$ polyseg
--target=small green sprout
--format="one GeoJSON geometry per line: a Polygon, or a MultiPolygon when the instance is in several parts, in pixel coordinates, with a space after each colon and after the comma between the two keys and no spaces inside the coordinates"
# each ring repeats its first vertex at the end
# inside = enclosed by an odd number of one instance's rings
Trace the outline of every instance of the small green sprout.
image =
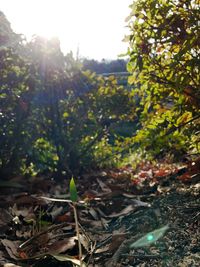
{"type": "Polygon", "coordinates": [[[70,181],[70,188],[69,186],[70,192],[70,198],[72,202],[77,202],[78,198],[77,190],[76,187],[75,182],[73,176],[70,181]]]}

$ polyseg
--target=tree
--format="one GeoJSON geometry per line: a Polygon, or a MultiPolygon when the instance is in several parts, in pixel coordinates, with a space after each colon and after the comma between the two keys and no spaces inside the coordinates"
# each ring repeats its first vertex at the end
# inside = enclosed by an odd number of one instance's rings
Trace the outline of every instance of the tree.
{"type": "Polygon", "coordinates": [[[139,89],[135,89],[135,93],[139,95],[141,99],[140,106],[141,118],[143,122],[143,127],[136,139],[143,142],[145,148],[153,146],[156,154],[160,153],[161,149],[170,149],[174,151],[181,150],[187,150],[188,146],[194,148],[199,140],[198,136],[199,128],[200,91],[199,86],[200,76],[199,72],[200,60],[200,33],[199,29],[200,13],[199,11],[200,5],[198,0],[137,0],[131,6],[131,13],[127,20],[130,31],[130,35],[126,38],[129,42],[128,54],[130,58],[128,65],[128,69],[132,74],[129,80],[130,83],[137,85],[139,89]]]}
{"type": "Polygon", "coordinates": [[[109,73],[122,72],[126,72],[126,67],[127,61],[121,59],[113,60],[103,60],[99,62],[99,61],[93,59],[91,60],[83,58],[81,61],[83,70],[89,70],[98,74],[109,73]]]}
{"type": "Polygon", "coordinates": [[[74,59],[71,53],[65,56],[61,51],[59,40],[54,38],[49,40],[36,36],[28,43],[13,32],[7,19],[0,13],[1,24],[0,29],[0,128],[0,174],[2,178],[18,174],[54,173],[59,178],[67,174],[98,163],[109,155],[111,159],[109,162],[114,161],[113,151],[117,146],[117,142],[123,139],[124,135],[120,136],[119,131],[120,123],[132,120],[134,112],[131,93],[117,84],[115,77],[103,77],[80,68],[81,63],[74,59]]]}
{"type": "Polygon", "coordinates": [[[29,116],[29,99],[28,95],[31,90],[31,81],[29,64],[27,64],[19,52],[22,45],[22,38],[13,32],[8,21],[2,12],[0,12],[0,19],[1,23],[0,32],[0,149],[0,171],[1,177],[6,177],[10,173],[14,173],[19,170],[22,160],[25,155],[29,145],[27,130],[28,125],[27,123],[29,116]]]}

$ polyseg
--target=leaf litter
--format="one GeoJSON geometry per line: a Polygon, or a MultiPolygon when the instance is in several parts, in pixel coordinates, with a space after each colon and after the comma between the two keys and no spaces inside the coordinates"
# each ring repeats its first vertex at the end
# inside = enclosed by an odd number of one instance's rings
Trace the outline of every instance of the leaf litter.
{"type": "MultiPolygon", "coordinates": [[[[200,190],[200,159],[183,165],[161,163],[156,165],[150,163],[142,164],[135,171],[130,167],[119,169],[105,170],[101,172],[89,173],[80,177],[76,183],[79,199],[77,203],[81,242],[83,253],[83,266],[172,266],[199,266],[200,252],[199,232],[200,218],[200,202],[199,198],[200,190]]],[[[70,198],[65,192],[69,187],[69,179],[63,180],[63,184],[58,184],[54,180],[35,176],[34,181],[16,178],[17,183],[21,185],[16,187],[16,180],[13,187],[12,182],[0,186],[1,195],[0,216],[0,264],[5,267],[9,266],[80,266],[77,237],[75,231],[75,226],[70,198]]]]}

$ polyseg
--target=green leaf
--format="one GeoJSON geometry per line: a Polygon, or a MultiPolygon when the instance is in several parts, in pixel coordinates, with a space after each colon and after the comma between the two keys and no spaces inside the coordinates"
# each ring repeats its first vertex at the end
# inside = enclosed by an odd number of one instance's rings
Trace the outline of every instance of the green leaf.
{"type": "Polygon", "coordinates": [[[70,115],[66,112],[63,113],[63,118],[66,118],[70,115]]]}
{"type": "Polygon", "coordinates": [[[137,248],[147,246],[155,242],[161,237],[163,236],[165,232],[170,228],[167,225],[163,227],[148,233],[146,235],[139,239],[135,242],[130,245],[130,248],[137,248]]]}
{"type": "Polygon", "coordinates": [[[73,176],[70,181],[70,198],[72,202],[77,202],[78,198],[77,191],[75,183],[73,176]]]}

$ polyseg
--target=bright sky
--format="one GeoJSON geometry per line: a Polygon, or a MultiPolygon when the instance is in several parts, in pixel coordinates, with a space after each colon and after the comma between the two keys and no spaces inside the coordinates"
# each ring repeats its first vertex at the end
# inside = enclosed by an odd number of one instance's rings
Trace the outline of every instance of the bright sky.
{"type": "Polygon", "coordinates": [[[47,37],[58,36],[61,42],[61,47],[64,53],[66,53],[72,50],[75,54],[79,46],[79,55],[82,56],[101,60],[102,58],[111,59],[115,59],[120,54],[126,52],[127,45],[122,40],[127,32],[125,19],[130,13],[129,5],[134,1],[132,0],[0,0],[0,10],[3,11],[7,18],[10,22],[13,30],[18,33],[22,33],[28,38],[35,34],[41,35],[47,37]]]}

